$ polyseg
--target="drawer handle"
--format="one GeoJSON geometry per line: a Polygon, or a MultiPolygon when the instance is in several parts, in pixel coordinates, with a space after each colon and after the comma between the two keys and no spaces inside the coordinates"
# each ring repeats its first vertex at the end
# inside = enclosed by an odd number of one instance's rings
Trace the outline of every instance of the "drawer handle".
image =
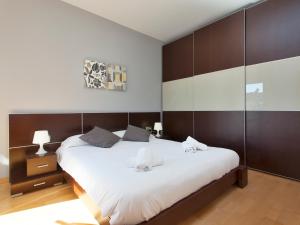
{"type": "Polygon", "coordinates": [[[42,182],[40,183],[35,184],[32,186],[36,187],[41,186],[46,184],[46,182],[42,182]]]}
{"type": "Polygon", "coordinates": [[[50,166],[47,164],[41,164],[43,165],[38,165],[37,168],[42,168],[50,166]]]}

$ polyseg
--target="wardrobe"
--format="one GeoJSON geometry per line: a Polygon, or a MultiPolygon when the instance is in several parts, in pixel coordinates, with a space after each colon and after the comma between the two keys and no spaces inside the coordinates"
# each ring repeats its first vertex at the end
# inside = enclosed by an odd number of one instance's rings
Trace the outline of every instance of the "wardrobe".
{"type": "Polygon", "coordinates": [[[241,157],[241,164],[246,165],[250,168],[294,179],[300,180],[300,33],[300,0],[269,0],[241,10],[193,32],[188,35],[163,46],[163,122],[164,132],[174,140],[182,141],[188,136],[192,136],[208,145],[233,149],[238,152],[241,157]]]}

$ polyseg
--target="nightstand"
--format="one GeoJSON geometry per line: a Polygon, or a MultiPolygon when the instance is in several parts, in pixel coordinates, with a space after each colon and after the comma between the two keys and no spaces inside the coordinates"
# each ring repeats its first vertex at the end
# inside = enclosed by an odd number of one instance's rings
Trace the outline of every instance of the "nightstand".
{"type": "Polygon", "coordinates": [[[156,137],[154,138],[161,139],[170,140],[172,139],[168,136],[163,134],[164,135],[162,135],[159,137],[154,136],[156,137]]]}
{"type": "Polygon", "coordinates": [[[27,156],[27,161],[26,159],[27,165],[27,176],[32,176],[41,174],[45,174],[51,172],[53,172],[57,170],[57,157],[55,153],[48,153],[44,155],[38,155],[34,154],[27,156]]]}
{"type": "Polygon", "coordinates": [[[64,178],[61,170],[57,164],[57,155],[53,152],[42,155],[30,154],[26,155],[26,169],[23,176],[21,170],[19,170],[20,174],[13,180],[11,187],[11,193],[13,197],[18,196],[30,192],[34,191],[53,186],[56,186],[64,183],[64,178]]]}

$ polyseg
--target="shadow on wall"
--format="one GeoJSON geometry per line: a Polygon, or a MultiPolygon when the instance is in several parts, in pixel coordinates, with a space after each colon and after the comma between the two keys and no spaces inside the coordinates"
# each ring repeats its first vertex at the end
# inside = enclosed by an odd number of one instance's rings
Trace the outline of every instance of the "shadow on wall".
{"type": "Polygon", "coordinates": [[[5,177],[7,174],[8,169],[9,165],[9,159],[7,157],[0,153],[0,178],[3,177],[5,177]]]}

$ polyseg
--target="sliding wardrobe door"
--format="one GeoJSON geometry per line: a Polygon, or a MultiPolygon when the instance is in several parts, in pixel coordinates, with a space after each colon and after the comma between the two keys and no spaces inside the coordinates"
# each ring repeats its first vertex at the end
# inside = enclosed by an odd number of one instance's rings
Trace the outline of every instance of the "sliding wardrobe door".
{"type": "Polygon", "coordinates": [[[193,33],[187,36],[168,44],[163,47],[163,82],[165,82],[184,78],[192,76],[193,72],[193,33]]]}
{"type": "Polygon", "coordinates": [[[222,147],[235,150],[239,154],[242,165],[245,163],[244,144],[244,121],[245,99],[245,74],[244,57],[245,53],[244,49],[245,41],[245,14],[243,10],[234,14],[205,27],[199,30],[194,33],[194,74],[192,84],[193,84],[194,112],[194,135],[198,140],[211,146],[222,147]]]}
{"type": "Polygon", "coordinates": [[[192,78],[193,74],[193,34],[192,34],[185,37],[164,46],[163,49],[163,118],[163,128],[165,133],[174,140],[181,141],[185,140],[187,136],[193,136],[193,90],[192,88],[193,82],[192,78]]]}
{"type": "Polygon", "coordinates": [[[248,166],[256,169],[297,179],[300,179],[300,27],[299,23],[300,19],[300,1],[296,0],[274,0],[264,2],[246,11],[246,60],[247,64],[246,71],[246,132],[247,158],[248,166]]]}

